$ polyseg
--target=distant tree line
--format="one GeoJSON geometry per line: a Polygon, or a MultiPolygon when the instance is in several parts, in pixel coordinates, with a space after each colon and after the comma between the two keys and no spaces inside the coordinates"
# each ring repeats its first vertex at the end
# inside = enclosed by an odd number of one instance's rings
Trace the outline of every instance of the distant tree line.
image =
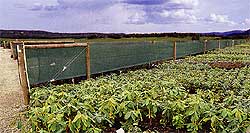
{"type": "MultiPolygon", "coordinates": [[[[192,40],[199,40],[201,36],[202,37],[205,36],[214,37],[218,37],[218,35],[214,34],[204,33],[206,34],[196,33],[176,33],[178,32],[170,33],[147,33],[143,34],[135,33],[131,34],[117,33],[55,33],[44,31],[37,31],[19,30],[0,30],[0,37],[3,38],[23,39],[35,38],[36,39],[46,39],[65,38],[71,38],[75,39],[84,38],[90,39],[103,38],[111,38],[115,39],[126,38],[133,38],[152,37],[174,37],[179,38],[192,37],[192,40]]],[[[240,35],[222,36],[221,37],[229,39],[230,38],[247,38],[248,36],[247,32],[246,34],[240,35]]]]}
{"type": "Polygon", "coordinates": [[[83,38],[91,39],[102,38],[111,38],[115,39],[126,38],[134,38],[153,37],[173,37],[182,38],[189,37],[193,37],[193,39],[200,39],[198,38],[202,35],[198,33],[175,33],[177,32],[171,33],[147,33],[143,34],[137,33],[130,34],[120,33],[55,33],[43,31],[36,31],[16,30],[0,30],[0,37],[3,38],[23,39],[35,38],[38,39],[46,39],[65,38],[72,38],[76,39],[83,38]]]}

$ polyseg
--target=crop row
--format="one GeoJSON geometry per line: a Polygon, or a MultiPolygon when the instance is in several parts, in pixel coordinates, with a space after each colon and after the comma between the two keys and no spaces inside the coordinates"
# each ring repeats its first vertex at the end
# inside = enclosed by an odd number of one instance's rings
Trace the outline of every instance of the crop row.
{"type": "Polygon", "coordinates": [[[186,58],[187,61],[196,62],[210,62],[219,61],[236,62],[240,62],[249,63],[250,61],[250,46],[249,44],[245,44],[243,45],[238,45],[236,46],[223,49],[212,51],[207,54],[195,56],[193,57],[186,58]]]}

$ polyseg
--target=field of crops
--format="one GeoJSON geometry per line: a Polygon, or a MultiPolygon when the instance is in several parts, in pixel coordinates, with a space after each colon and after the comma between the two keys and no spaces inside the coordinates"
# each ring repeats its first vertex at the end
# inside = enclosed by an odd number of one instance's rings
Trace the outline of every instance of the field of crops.
{"type": "Polygon", "coordinates": [[[29,123],[24,130],[32,132],[109,132],[113,132],[121,127],[127,132],[135,132],[152,131],[161,132],[165,131],[200,132],[245,132],[250,130],[250,51],[250,45],[246,44],[220,50],[214,51],[204,55],[200,55],[175,62],[167,62],[147,71],[147,69],[132,71],[127,73],[115,74],[86,81],[79,84],[44,87],[40,88],[33,88],[31,91],[31,106],[26,115],[28,117],[29,123]],[[234,65],[233,69],[229,67],[226,69],[215,67],[224,62],[230,63],[234,65]]]}
{"type": "Polygon", "coordinates": [[[239,45],[232,48],[227,48],[215,51],[212,51],[208,53],[210,54],[201,55],[193,57],[188,58],[185,60],[191,61],[206,62],[223,61],[238,62],[242,62],[249,63],[250,59],[250,46],[248,45],[239,45]]]}

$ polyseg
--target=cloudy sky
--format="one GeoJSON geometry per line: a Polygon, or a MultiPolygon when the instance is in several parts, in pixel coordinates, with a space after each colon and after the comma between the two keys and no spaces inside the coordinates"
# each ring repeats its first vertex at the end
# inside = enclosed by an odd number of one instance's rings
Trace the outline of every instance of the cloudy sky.
{"type": "Polygon", "coordinates": [[[56,32],[123,32],[127,33],[136,32],[144,33],[149,32],[200,32],[221,31],[225,31],[238,29],[243,30],[250,28],[250,0],[0,0],[0,29],[23,29],[46,30],[56,32]]]}

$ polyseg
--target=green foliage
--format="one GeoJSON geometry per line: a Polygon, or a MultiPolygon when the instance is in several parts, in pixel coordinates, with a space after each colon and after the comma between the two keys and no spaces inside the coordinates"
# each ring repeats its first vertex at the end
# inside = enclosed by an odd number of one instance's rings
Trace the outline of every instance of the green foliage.
{"type": "Polygon", "coordinates": [[[195,62],[193,61],[200,62],[208,62],[223,61],[238,62],[249,63],[250,61],[250,44],[243,44],[241,45],[236,45],[235,47],[231,47],[223,49],[216,50],[214,51],[210,51],[208,54],[200,55],[197,56],[186,58],[187,61],[195,62]]]}
{"type": "Polygon", "coordinates": [[[183,129],[189,132],[200,132],[204,131],[213,132],[245,132],[249,130],[250,120],[250,67],[247,66],[240,69],[225,70],[225,69],[212,68],[208,65],[200,63],[192,64],[183,62],[175,63],[170,62],[161,65],[154,69],[148,70],[139,70],[118,75],[114,74],[106,77],[100,77],[94,80],[84,81],[80,84],[76,85],[69,85],[53,86],[41,88],[33,88],[31,94],[31,108],[27,114],[31,127],[30,132],[64,132],[68,131],[75,132],[101,132],[113,127],[118,123],[122,125],[122,128],[128,132],[142,132],[144,128],[151,130],[157,124],[163,127],[173,127],[177,129],[183,129]]]}

